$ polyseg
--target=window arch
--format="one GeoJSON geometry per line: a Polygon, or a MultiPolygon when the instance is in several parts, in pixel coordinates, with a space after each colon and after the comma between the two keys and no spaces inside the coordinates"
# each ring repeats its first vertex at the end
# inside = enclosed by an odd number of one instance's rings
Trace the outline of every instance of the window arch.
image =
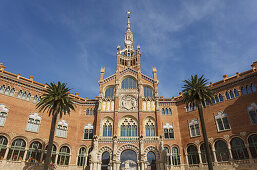
{"type": "Polygon", "coordinates": [[[25,142],[23,139],[17,139],[13,141],[10,149],[7,156],[7,160],[18,161],[22,161],[24,156],[26,143],[25,142]]]}
{"type": "Polygon", "coordinates": [[[168,110],[168,115],[171,115],[172,113],[172,111],[170,107],[168,110]]]}
{"type": "Polygon", "coordinates": [[[242,95],[246,95],[247,94],[246,90],[242,85],[241,90],[242,95]]]}
{"type": "MultiPolygon", "coordinates": [[[[204,144],[203,142],[200,146],[200,150],[201,154],[202,163],[207,163],[206,153],[204,144]]],[[[212,162],[214,161],[214,157],[212,149],[210,143],[209,145],[209,149],[212,162]]]]}
{"type": "Polygon", "coordinates": [[[152,98],[153,96],[153,90],[149,87],[144,86],[144,97],[147,98],[152,98]]]}
{"type": "Polygon", "coordinates": [[[252,92],[252,91],[249,85],[246,85],[246,90],[247,94],[253,93],[252,92]]]}
{"type": "Polygon", "coordinates": [[[2,85],[0,88],[0,93],[4,94],[5,90],[5,85],[2,85]]]}
{"type": "Polygon", "coordinates": [[[10,110],[6,107],[5,106],[4,104],[0,104],[0,126],[4,126],[4,124],[6,120],[7,115],[9,111],[10,110]]]}
{"type": "Polygon", "coordinates": [[[14,96],[15,90],[15,88],[12,88],[9,94],[10,96],[14,96]]]}
{"type": "Polygon", "coordinates": [[[120,136],[137,136],[137,131],[138,127],[137,122],[135,119],[127,117],[123,118],[122,118],[120,122],[120,136]]]}
{"type": "MultiPolygon", "coordinates": [[[[52,147],[51,158],[51,164],[54,164],[55,162],[57,153],[55,152],[57,152],[57,148],[55,144],[54,143],[52,147]]],[[[48,144],[45,148],[44,155],[43,154],[43,159],[45,162],[45,158],[47,153],[48,144]]]]}
{"type": "Polygon", "coordinates": [[[11,91],[10,86],[7,86],[6,90],[5,88],[5,93],[3,94],[8,95],[10,94],[10,89],[11,91]]]}
{"type": "Polygon", "coordinates": [[[173,165],[180,165],[180,157],[178,147],[174,147],[176,146],[172,147],[172,161],[173,165]]]}
{"type": "Polygon", "coordinates": [[[60,121],[58,121],[57,129],[56,132],[56,136],[59,137],[66,138],[67,137],[68,123],[64,120],[60,121]]]}
{"type": "Polygon", "coordinates": [[[252,82],[251,85],[251,90],[252,92],[256,92],[256,88],[254,84],[252,82]]]}
{"type": "Polygon", "coordinates": [[[17,98],[21,98],[22,96],[22,90],[20,90],[17,95],[17,98]]]}
{"type": "Polygon", "coordinates": [[[165,111],[163,107],[162,110],[162,115],[165,115],[165,111]]]}
{"type": "Polygon", "coordinates": [[[110,87],[106,89],[105,92],[105,98],[113,98],[114,94],[114,87],[110,87]]]}
{"type": "Polygon", "coordinates": [[[223,102],[223,97],[220,93],[219,96],[219,102],[223,102]]]}
{"type": "Polygon", "coordinates": [[[171,165],[170,152],[168,147],[164,147],[165,152],[166,150],[167,156],[167,161],[166,159],[167,165],[171,165]]]}
{"type": "Polygon", "coordinates": [[[4,157],[7,149],[8,140],[7,139],[5,136],[0,136],[0,160],[3,160],[4,157]]]}
{"type": "Polygon", "coordinates": [[[245,147],[243,140],[237,137],[234,137],[230,142],[231,146],[231,150],[233,158],[233,159],[237,160],[248,159],[249,157],[247,150],[245,147]]]}
{"type": "Polygon", "coordinates": [[[189,166],[190,165],[195,164],[199,164],[200,162],[198,152],[196,146],[192,145],[189,145],[187,149],[188,159],[189,166]]]}
{"type": "Polygon", "coordinates": [[[231,99],[234,98],[235,98],[234,92],[231,90],[230,91],[230,95],[231,99]]]}
{"type": "Polygon", "coordinates": [[[41,142],[35,141],[31,143],[28,151],[26,160],[30,162],[34,162],[36,163],[40,162],[41,157],[42,153],[42,144],[40,143],[41,142]]]}
{"type": "Polygon", "coordinates": [[[35,114],[30,114],[29,117],[28,122],[26,127],[26,131],[34,132],[38,132],[41,120],[42,120],[41,116],[38,115],[38,113],[33,113],[35,114]]]}
{"type": "Polygon", "coordinates": [[[84,166],[85,164],[86,154],[85,156],[86,150],[86,148],[84,147],[82,147],[79,149],[79,153],[77,162],[77,166],[84,166]]]}
{"type": "Polygon", "coordinates": [[[155,136],[155,123],[153,119],[151,118],[147,118],[145,121],[144,126],[145,124],[145,135],[148,136],[155,136]]]}
{"type": "Polygon", "coordinates": [[[62,146],[60,149],[58,156],[57,164],[60,165],[69,165],[70,154],[70,150],[68,146],[62,146]]]}
{"type": "Polygon", "coordinates": [[[103,130],[103,136],[106,137],[111,137],[112,136],[113,122],[110,118],[107,118],[103,120],[102,130],[103,128],[102,132],[103,130]]]}
{"type": "Polygon", "coordinates": [[[225,95],[227,100],[231,99],[230,98],[230,96],[228,92],[226,92],[225,95]]]}
{"type": "Polygon", "coordinates": [[[230,126],[228,120],[227,114],[220,111],[219,111],[217,115],[215,117],[217,127],[218,131],[220,131],[229,130],[230,128],[230,126]]]}
{"type": "Polygon", "coordinates": [[[192,119],[190,123],[189,121],[190,136],[193,137],[200,136],[200,131],[199,124],[198,120],[192,119]]]}
{"type": "Polygon", "coordinates": [[[122,82],[122,87],[120,88],[125,89],[136,89],[137,88],[137,84],[135,80],[133,79],[134,78],[129,77],[125,78],[122,82]]]}
{"type": "Polygon", "coordinates": [[[227,145],[224,141],[220,140],[219,140],[215,142],[215,151],[216,157],[218,162],[228,161],[230,156],[229,155],[229,151],[227,145]]]}
{"type": "Polygon", "coordinates": [[[248,108],[248,112],[250,117],[250,119],[252,123],[253,124],[257,124],[257,107],[256,103],[252,103],[248,108]]]}
{"type": "Polygon", "coordinates": [[[248,141],[249,145],[249,149],[253,158],[257,158],[257,134],[252,134],[254,135],[249,136],[248,141]]]}
{"type": "Polygon", "coordinates": [[[235,89],[234,90],[235,97],[238,97],[239,95],[238,91],[239,90],[235,89]]]}

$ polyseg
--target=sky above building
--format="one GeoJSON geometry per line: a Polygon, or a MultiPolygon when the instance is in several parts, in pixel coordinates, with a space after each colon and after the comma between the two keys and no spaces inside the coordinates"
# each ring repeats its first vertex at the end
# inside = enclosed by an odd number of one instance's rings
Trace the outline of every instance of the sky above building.
{"type": "Polygon", "coordinates": [[[227,0],[189,0],[185,1],[177,0],[149,1],[129,0],[125,1],[117,0],[22,0],[0,0],[0,61],[6,66],[6,70],[15,74],[20,73],[23,77],[35,76],[34,80],[43,83],[47,83],[60,81],[68,83],[73,93],[78,92],[81,97],[94,98],[98,95],[98,81],[100,77],[100,69],[103,65],[106,71],[105,78],[116,72],[116,50],[118,45],[124,46],[124,34],[126,30],[127,18],[127,10],[131,10],[131,27],[134,37],[134,49],[137,45],[141,45],[141,62],[142,72],[146,75],[152,77],[152,67],[156,66],[159,83],[159,95],[168,98],[175,96],[182,90],[183,80],[190,78],[190,75],[203,74],[212,82],[221,80],[224,74],[230,76],[250,69],[252,62],[257,60],[257,0],[227,0]]]}

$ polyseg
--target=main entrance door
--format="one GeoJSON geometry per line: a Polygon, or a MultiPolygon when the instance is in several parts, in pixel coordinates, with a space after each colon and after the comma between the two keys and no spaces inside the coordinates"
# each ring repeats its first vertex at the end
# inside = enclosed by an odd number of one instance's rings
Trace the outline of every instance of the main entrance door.
{"type": "Polygon", "coordinates": [[[121,164],[120,169],[123,170],[137,170],[137,156],[136,152],[135,152],[132,150],[126,150],[124,151],[123,151],[120,158],[121,164]]]}

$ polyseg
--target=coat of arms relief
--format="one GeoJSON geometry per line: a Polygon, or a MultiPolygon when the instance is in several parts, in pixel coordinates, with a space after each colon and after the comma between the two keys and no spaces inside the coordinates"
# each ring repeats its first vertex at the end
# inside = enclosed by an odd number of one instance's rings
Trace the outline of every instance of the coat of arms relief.
{"type": "Polygon", "coordinates": [[[137,109],[137,101],[136,97],[135,97],[131,95],[125,95],[121,98],[120,103],[120,110],[125,111],[136,111],[137,109]]]}

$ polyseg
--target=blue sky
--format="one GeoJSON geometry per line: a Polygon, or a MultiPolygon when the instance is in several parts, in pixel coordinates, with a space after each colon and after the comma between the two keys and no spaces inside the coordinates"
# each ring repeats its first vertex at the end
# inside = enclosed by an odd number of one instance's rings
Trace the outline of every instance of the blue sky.
{"type": "Polygon", "coordinates": [[[81,97],[94,98],[98,95],[98,83],[101,65],[106,67],[105,77],[112,75],[116,68],[116,49],[117,45],[123,46],[124,34],[126,30],[127,17],[126,11],[131,9],[131,24],[134,37],[134,48],[138,43],[141,47],[141,53],[142,73],[152,77],[152,66],[157,66],[157,76],[159,80],[159,95],[168,98],[175,96],[181,91],[182,81],[189,78],[191,74],[203,74],[212,82],[220,80],[224,74],[233,75],[237,72],[241,72],[251,69],[250,65],[257,59],[257,0],[251,0],[191,0],[184,1],[178,0],[166,0],[160,1],[140,0],[98,0],[1,0],[0,5],[0,62],[7,66],[6,70],[16,74],[20,72],[23,77],[35,76],[35,80],[42,83],[57,81],[67,82],[73,93],[78,92],[81,97]]]}

